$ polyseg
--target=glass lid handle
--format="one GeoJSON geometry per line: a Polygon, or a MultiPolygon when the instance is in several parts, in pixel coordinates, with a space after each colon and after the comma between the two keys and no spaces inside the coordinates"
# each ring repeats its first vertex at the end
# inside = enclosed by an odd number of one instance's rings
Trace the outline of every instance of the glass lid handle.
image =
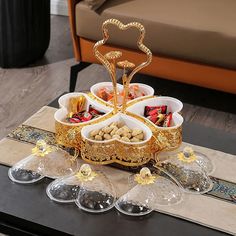
{"type": "Polygon", "coordinates": [[[77,178],[82,182],[92,181],[97,175],[97,173],[91,169],[90,165],[86,164],[83,164],[80,168],[77,174],[76,175],[77,178]]]}
{"type": "Polygon", "coordinates": [[[36,156],[43,157],[53,151],[53,148],[44,141],[46,140],[41,139],[37,141],[36,145],[32,150],[32,154],[36,156]]]}
{"type": "Polygon", "coordinates": [[[149,168],[145,167],[143,167],[138,174],[135,175],[134,179],[138,184],[142,185],[153,184],[155,181],[157,177],[157,176],[151,174],[151,172],[149,168]]]}

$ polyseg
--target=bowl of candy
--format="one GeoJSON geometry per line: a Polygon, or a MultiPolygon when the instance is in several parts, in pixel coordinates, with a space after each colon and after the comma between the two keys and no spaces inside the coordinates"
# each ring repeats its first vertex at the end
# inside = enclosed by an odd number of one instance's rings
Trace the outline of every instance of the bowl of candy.
{"type": "Polygon", "coordinates": [[[54,115],[55,123],[56,139],[57,143],[64,146],[71,147],[79,148],[79,144],[81,139],[80,131],[83,127],[92,123],[93,122],[99,122],[105,117],[110,116],[112,109],[101,104],[97,103],[86,94],[84,93],[68,93],[59,98],[58,102],[59,102],[60,109],[56,111],[54,115]]]}
{"type": "MultiPolygon", "coordinates": [[[[112,82],[102,82],[96,84],[91,87],[90,91],[93,97],[94,97],[98,98],[101,102],[105,102],[112,106],[113,105],[113,101],[114,95],[112,82]]],[[[132,101],[136,101],[140,99],[146,98],[154,95],[154,90],[152,87],[145,84],[139,83],[132,83],[129,85],[129,89],[127,99],[127,106],[132,101]]],[[[118,83],[117,86],[117,90],[118,92],[117,97],[118,101],[118,105],[121,106],[123,101],[124,93],[123,85],[122,85],[118,83]]]]}
{"type": "Polygon", "coordinates": [[[183,117],[178,113],[182,110],[183,106],[182,102],[177,99],[171,97],[163,96],[158,97],[149,98],[139,102],[127,108],[128,113],[138,118],[142,118],[145,122],[151,126],[153,131],[153,136],[160,141],[165,143],[166,147],[165,147],[164,151],[175,149],[179,147],[182,141],[182,129],[183,117]]]}
{"type": "Polygon", "coordinates": [[[88,162],[100,164],[106,164],[117,163],[128,166],[137,166],[142,165],[146,163],[151,159],[153,150],[150,147],[153,141],[152,136],[152,131],[144,124],[142,122],[135,119],[122,113],[117,113],[117,114],[99,123],[83,127],[81,131],[82,140],[81,149],[81,157],[88,162]]]}

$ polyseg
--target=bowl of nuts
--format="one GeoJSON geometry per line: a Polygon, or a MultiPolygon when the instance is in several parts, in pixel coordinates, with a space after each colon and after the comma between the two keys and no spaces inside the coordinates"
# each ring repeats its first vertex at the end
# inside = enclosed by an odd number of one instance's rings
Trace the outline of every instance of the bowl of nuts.
{"type": "Polygon", "coordinates": [[[165,151],[175,149],[179,147],[182,141],[182,129],[183,117],[178,113],[182,110],[183,106],[182,102],[175,98],[171,97],[163,96],[158,96],[160,97],[148,98],[133,105],[127,108],[128,114],[129,114],[137,118],[140,118],[146,123],[152,127],[153,135],[159,140],[166,144],[165,151]]]}
{"type": "Polygon", "coordinates": [[[151,143],[153,142],[152,137],[152,131],[144,124],[142,122],[135,119],[122,113],[117,113],[117,114],[99,123],[83,127],[81,131],[82,140],[81,149],[81,157],[85,160],[89,162],[100,164],[109,164],[114,162],[128,166],[135,166],[142,165],[148,162],[151,158],[152,154],[151,143]]]}

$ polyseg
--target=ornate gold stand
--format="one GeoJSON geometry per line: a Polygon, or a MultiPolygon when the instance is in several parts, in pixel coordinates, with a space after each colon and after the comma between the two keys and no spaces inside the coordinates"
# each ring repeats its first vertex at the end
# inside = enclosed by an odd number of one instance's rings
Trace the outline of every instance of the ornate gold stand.
{"type": "Polygon", "coordinates": [[[124,166],[128,166],[132,167],[144,165],[154,158],[155,154],[163,150],[172,150],[178,148],[182,141],[182,127],[162,129],[146,121],[146,119],[132,113],[127,112],[127,108],[147,98],[141,98],[128,104],[127,103],[130,83],[134,75],[142,69],[150,64],[152,60],[152,53],[143,43],[145,32],[144,26],[136,21],[125,25],[118,20],[114,19],[109,19],[104,22],[102,26],[103,39],[97,42],[94,46],[94,55],[106,68],[111,78],[113,89],[113,106],[101,101],[89,93],[90,98],[97,102],[113,109],[112,112],[88,124],[92,125],[101,123],[107,119],[121,113],[125,114],[133,119],[141,121],[143,125],[148,127],[152,133],[152,138],[147,142],[143,144],[123,143],[118,140],[112,140],[109,142],[96,142],[81,135],[81,130],[86,128],[87,124],[85,123],[72,127],[61,122],[56,120],[56,134],[57,142],[68,147],[73,147],[80,150],[81,157],[89,163],[98,164],[107,164],[116,163],[124,166]],[[121,51],[111,51],[103,55],[99,50],[100,47],[106,43],[109,38],[108,24],[117,26],[119,30],[125,31],[131,28],[136,28],[139,32],[139,36],[137,42],[137,46],[142,52],[146,54],[146,61],[136,66],[133,63],[126,60],[116,61],[123,56],[121,51]],[[117,98],[118,94],[117,86],[116,69],[117,66],[123,69],[122,81],[124,90],[123,96],[122,107],[118,106],[117,98]]]}

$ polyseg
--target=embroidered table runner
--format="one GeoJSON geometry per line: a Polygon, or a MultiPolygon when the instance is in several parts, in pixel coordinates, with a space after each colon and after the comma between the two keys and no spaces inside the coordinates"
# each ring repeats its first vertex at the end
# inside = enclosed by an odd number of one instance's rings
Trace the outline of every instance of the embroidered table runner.
{"type": "MultiPolygon", "coordinates": [[[[203,195],[184,194],[184,199],[180,204],[171,206],[159,207],[156,211],[174,216],[206,226],[211,228],[220,230],[231,234],[236,235],[236,156],[207,148],[189,144],[183,143],[182,146],[192,146],[195,150],[206,154],[213,162],[216,167],[211,177],[214,183],[213,189],[209,192],[203,195]]],[[[11,166],[22,159],[31,154],[31,150],[36,141],[41,138],[45,139],[50,144],[55,145],[54,132],[54,120],[53,116],[56,110],[55,108],[45,106],[21,125],[13,131],[5,138],[0,141],[0,163],[11,166]]],[[[102,167],[104,172],[109,176],[114,184],[117,191],[118,196],[124,194],[128,189],[127,182],[127,178],[130,174],[127,172],[117,169],[109,167],[102,167]]],[[[81,159],[80,163],[84,163],[81,159]]]]}

